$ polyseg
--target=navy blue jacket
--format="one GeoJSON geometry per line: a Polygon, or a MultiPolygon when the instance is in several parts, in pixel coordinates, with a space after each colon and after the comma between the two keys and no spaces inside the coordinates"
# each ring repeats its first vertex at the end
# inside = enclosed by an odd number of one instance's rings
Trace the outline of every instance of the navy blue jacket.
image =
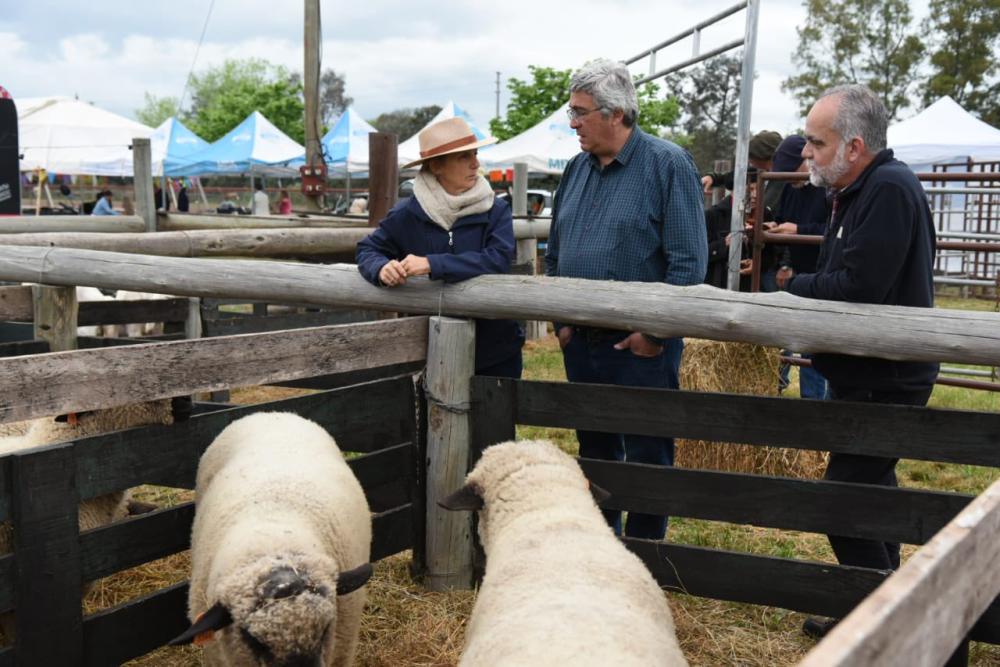
{"type": "MultiPolygon", "coordinates": [[[[505,201],[496,198],[490,211],[457,219],[449,232],[430,219],[413,195],[395,205],[375,231],[358,244],[356,258],[359,271],[364,278],[376,286],[381,286],[378,276],[381,269],[391,259],[401,260],[410,254],[427,257],[431,269],[430,278],[448,283],[457,282],[485,274],[509,273],[515,248],[511,210],[505,201]]],[[[507,360],[520,351],[525,336],[516,321],[509,320],[476,320],[476,343],[475,364],[477,371],[507,360]]]]}
{"type": "MultiPolygon", "coordinates": [[[[782,192],[774,218],[776,222],[791,222],[797,224],[797,235],[824,235],[829,217],[829,203],[824,189],[815,187],[810,182],[798,188],[789,183],[782,192]]],[[[795,273],[812,273],[816,271],[820,250],[819,246],[805,245],[789,245],[789,262],[795,273]]]]}
{"type": "MultiPolygon", "coordinates": [[[[837,301],[933,308],[933,269],[935,234],[927,198],[917,178],[905,164],[895,159],[891,150],[883,150],[857,179],[834,197],[833,216],[824,236],[816,273],[794,276],[787,290],[798,296],[837,301]]],[[[816,354],[813,358],[814,367],[837,389],[865,389],[881,391],[917,391],[931,389],[939,370],[937,363],[898,361],[833,354],[816,354]]]]}

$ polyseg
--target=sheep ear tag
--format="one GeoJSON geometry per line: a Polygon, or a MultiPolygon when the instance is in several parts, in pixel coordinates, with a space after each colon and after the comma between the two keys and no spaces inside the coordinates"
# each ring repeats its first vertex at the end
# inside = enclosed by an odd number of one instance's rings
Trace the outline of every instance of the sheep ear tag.
{"type": "Polygon", "coordinates": [[[353,592],[365,585],[373,574],[373,569],[371,563],[365,563],[356,568],[342,572],[339,576],[337,582],[337,595],[345,595],[353,592]]]}
{"type": "Polygon", "coordinates": [[[599,505],[610,498],[611,496],[610,492],[592,482],[588,482],[590,492],[595,502],[599,505]]]}
{"type": "Polygon", "coordinates": [[[197,617],[193,624],[183,633],[168,643],[169,646],[183,645],[193,643],[200,645],[211,641],[215,632],[230,625],[233,620],[229,611],[221,602],[217,602],[214,606],[197,617]]]}
{"type": "Polygon", "coordinates": [[[482,497],[471,486],[467,484],[443,499],[439,500],[437,504],[444,509],[451,511],[477,511],[482,509],[484,504],[482,497]]]}

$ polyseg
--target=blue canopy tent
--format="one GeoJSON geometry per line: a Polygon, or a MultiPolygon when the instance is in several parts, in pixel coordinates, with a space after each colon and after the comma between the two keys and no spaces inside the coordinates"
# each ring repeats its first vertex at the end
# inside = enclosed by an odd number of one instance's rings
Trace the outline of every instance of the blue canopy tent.
{"type": "Polygon", "coordinates": [[[170,117],[155,129],[151,137],[152,170],[154,176],[161,176],[169,169],[185,163],[188,157],[205,149],[209,146],[207,142],[193,132],[175,117],[170,117]]]}
{"type": "Polygon", "coordinates": [[[286,135],[258,112],[254,111],[242,122],[223,137],[202,150],[190,154],[181,159],[170,161],[166,166],[166,175],[171,176],[191,176],[215,174],[243,174],[273,176],[295,176],[298,168],[292,164],[304,154],[304,148],[286,135]]]}

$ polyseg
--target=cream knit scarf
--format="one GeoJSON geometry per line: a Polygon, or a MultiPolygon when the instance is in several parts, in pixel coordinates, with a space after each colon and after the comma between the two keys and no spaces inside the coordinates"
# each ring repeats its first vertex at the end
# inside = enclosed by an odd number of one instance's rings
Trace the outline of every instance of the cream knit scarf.
{"type": "Polygon", "coordinates": [[[456,220],[462,217],[488,211],[492,208],[495,196],[486,178],[479,177],[474,186],[468,190],[457,195],[448,194],[433,174],[422,170],[417,175],[414,185],[414,195],[423,209],[436,224],[449,231],[456,220]]]}

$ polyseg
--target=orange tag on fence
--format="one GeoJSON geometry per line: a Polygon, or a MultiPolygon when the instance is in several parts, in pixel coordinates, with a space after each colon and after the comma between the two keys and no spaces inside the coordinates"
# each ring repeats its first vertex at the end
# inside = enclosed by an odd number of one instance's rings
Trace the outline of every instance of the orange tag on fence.
{"type": "Polygon", "coordinates": [[[74,412],[67,413],[67,423],[71,426],[77,426],[79,422],[78,414],[74,412]]]}

